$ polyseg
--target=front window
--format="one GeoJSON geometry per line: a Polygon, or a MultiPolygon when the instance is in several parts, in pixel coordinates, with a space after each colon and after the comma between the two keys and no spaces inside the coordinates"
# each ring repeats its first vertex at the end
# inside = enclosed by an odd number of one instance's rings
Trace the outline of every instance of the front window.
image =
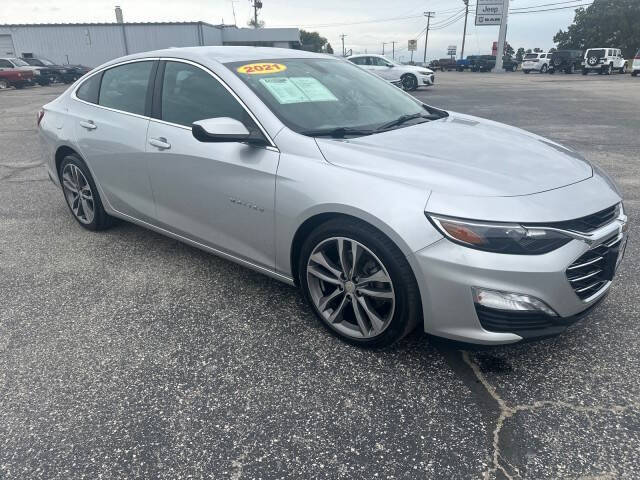
{"type": "Polygon", "coordinates": [[[56,64],[50,60],[42,58],[41,60],[40,58],[41,63],[45,64],[43,65],[52,66],[56,64]]]}
{"type": "Polygon", "coordinates": [[[44,63],[37,59],[31,58],[30,58],[23,60],[27,63],[32,66],[44,66],[44,63]]]}
{"type": "Polygon", "coordinates": [[[25,66],[29,66],[29,64],[24,61],[20,59],[14,58],[16,59],[11,59],[11,61],[14,65],[23,67],[25,66]]]}
{"type": "Polygon", "coordinates": [[[227,67],[252,89],[280,120],[293,130],[299,133],[311,135],[315,132],[342,129],[373,131],[404,116],[413,116],[411,121],[401,123],[403,127],[416,121],[426,121],[420,119],[421,114],[428,114],[423,104],[382,79],[364,71],[349,62],[320,58],[302,59],[281,59],[256,62],[240,62],[226,63],[227,67]]]}

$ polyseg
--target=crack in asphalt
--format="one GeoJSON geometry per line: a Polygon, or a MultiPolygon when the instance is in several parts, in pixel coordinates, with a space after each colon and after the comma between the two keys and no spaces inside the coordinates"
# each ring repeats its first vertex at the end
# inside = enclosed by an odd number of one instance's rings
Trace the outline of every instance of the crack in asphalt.
{"type": "MultiPolygon", "coordinates": [[[[45,164],[45,161],[38,161],[40,162],[35,162],[23,164],[14,164],[0,163],[0,168],[7,168],[11,172],[1,177],[0,176],[0,181],[8,180],[12,177],[24,171],[31,169],[37,168],[45,164]]],[[[40,181],[42,179],[26,179],[22,182],[36,181],[40,181]]]]}
{"type": "Polygon", "coordinates": [[[518,468],[510,463],[502,456],[500,446],[500,434],[506,420],[512,417],[520,411],[533,411],[540,408],[551,407],[560,407],[586,414],[592,426],[590,414],[608,412],[606,413],[620,414],[626,411],[640,406],[640,401],[623,406],[617,405],[608,407],[598,406],[587,406],[575,405],[567,402],[546,400],[536,401],[531,404],[527,404],[511,406],[499,395],[496,389],[487,379],[479,366],[470,356],[468,351],[461,351],[463,362],[470,368],[478,382],[485,390],[484,396],[488,395],[498,405],[499,415],[492,433],[493,438],[492,453],[492,465],[483,474],[483,479],[487,480],[499,470],[508,479],[523,478],[518,468]],[[507,464],[512,469],[512,473],[508,472],[503,463],[507,464]]]}

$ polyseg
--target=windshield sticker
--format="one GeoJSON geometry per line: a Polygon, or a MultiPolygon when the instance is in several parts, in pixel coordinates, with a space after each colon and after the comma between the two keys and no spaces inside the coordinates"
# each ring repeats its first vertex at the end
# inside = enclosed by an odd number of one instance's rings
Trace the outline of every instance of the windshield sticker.
{"type": "Polygon", "coordinates": [[[281,104],[304,103],[312,102],[333,101],[339,101],[326,87],[313,77],[281,77],[277,78],[271,78],[259,79],[263,85],[275,98],[281,104]]]}
{"type": "Polygon", "coordinates": [[[281,72],[287,69],[286,65],[275,63],[252,63],[254,64],[249,64],[238,67],[237,70],[239,73],[252,74],[268,74],[281,72]]]}

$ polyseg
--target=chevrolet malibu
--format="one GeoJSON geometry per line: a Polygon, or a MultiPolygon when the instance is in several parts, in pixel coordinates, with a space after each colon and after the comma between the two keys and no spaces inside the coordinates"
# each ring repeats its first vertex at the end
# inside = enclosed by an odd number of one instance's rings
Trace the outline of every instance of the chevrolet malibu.
{"type": "Polygon", "coordinates": [[[506,344],[557,334],[591,310],[607,294],[624,251],[628,226],[619,191],[607,175],[570,148],[510,126],[429,106],[347,61],[313,53],[282,49],[243,47],[195,47],[142,53],[111,61],[90,72],[37,114],[50,179],[61,189],[72,216],[87,230],[103,230],[117,218],[138,224],[301,288],[317,318],[335,335],[360,346],[385,346],[401,338],[419,324],[429,334],[472,344],[506,344]]]}

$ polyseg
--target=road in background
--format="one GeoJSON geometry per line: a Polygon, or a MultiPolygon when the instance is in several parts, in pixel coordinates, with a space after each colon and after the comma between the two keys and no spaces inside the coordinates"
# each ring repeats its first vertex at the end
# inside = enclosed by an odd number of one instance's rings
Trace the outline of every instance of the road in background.
{"type": "Polygon", "coordinates": [[[632,225],[626,257],[608,298],[593,314],[560,337],[536,343],[465,352],[434,343],[419,331],[387,351],[365,351],[340,343],[319,324],[297,290],[236,265],[125,222],[103,233],[86,232],[71,218],[61,194],[48,179],[36,146],[35,111],[62,91],[62,87],[0,91],[0,477],[5,478],[284,478],[483,478],[559,478],[637,478],[640,474],[640,384],[637,373],[640,369],[640,253],[637,241],[640,197],[640,80],[627,76],[593,76],[438,73],[436,86],[415,93],[427,103],[516,125],[573,147],[612,174],[623,188],[632,225]]]}

